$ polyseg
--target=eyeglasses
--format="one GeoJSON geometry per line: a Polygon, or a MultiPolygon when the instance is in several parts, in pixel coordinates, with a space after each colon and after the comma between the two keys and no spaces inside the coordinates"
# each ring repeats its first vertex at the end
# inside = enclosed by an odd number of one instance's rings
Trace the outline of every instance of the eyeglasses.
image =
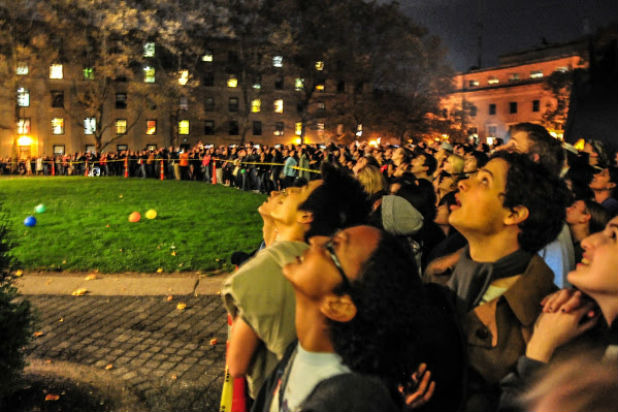
{"type": "Polygon", "coordinates": [[[333,238],[330,238],[323,246],[328,253],[330,258],[337,269],[342,278],[344,287],[347,289],[351,288],[350,282],[343,269],[334,249],[333,238]]]}

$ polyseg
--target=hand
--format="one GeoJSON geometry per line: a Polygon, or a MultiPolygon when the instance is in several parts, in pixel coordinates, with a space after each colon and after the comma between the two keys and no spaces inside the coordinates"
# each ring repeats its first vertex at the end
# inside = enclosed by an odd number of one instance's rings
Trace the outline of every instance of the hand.
{"type": "Polygon", "coordinates": [[[593,309],[595,306],[594,302],[588,302],[582,306],[569,312],[562,311],[552,312],[542,312],[539,316],[535,324],[534,331],[526,350],[526,356],[530,358],[543,362],[548,362],[557,348],[569,342],[594,326],[597,322],[599,318],[598,313],[590,317],[590,312],[594,313],[593,309]]]}
{"type": "Polygon", "coordinates": [[[542,311],[546,313],[551,313],[559,310],[563,312],[569,313],[576,309],[581,308],[586,303],[591,302],[591,299],[584,295],[581,291],[574,289],[563,289],[547,296],[540,302],[543,307],[542,311]]]}
{"type": "Polygon", "coordinates": [[[431,371],[428,370],[426,363],[421,363],[416,371],[411,376],[411,386],[406,385],[405,389],[401,384],[398,389],[400,393],[404,396],[405,402],[407,407],[412,409],[417,408],[427,403],[432,397],[434,393],[436,384],[435,381],[431,381],[431,371]],[[414,393],[409,391],[414,390],[414,393]]]}

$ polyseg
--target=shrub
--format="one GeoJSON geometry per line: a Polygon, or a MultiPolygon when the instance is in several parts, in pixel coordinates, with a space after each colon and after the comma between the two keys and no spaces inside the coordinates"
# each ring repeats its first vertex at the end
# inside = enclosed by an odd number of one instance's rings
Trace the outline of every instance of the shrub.
{"type": "Polygon", "coordinates": [[[11,259],[8,253],[11,247],[7,237],[7,233],[4,216],[0,216],[0,410],[4,400],[16,387],[17,382],[25,364],[24,359],[24,348],[30,341],[33,330],[33,317],[29,300],[19,299],[17,290],[13,285],[11,274],[11,259]]]}

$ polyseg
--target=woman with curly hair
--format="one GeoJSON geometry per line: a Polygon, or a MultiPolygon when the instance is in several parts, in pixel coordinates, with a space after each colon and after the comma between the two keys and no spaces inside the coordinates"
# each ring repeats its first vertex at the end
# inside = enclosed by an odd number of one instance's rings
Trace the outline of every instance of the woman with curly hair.
{"type": "MultiPolygon", "coordinates": [[[[395,237],[370,226],[357,226],[338,232],[333,237],[315,236],[310,239],[310,248],[295,261],[285,266],[283,272],[292,285],[296,299],[296,325],[298,342],[292,345],[256,400],[253,411],[285,410],[289,411],[397,411],[403,406],[404,398],[400,392],[416,391],[405,398],[408,404],[414,404],[418,391],[410,377],[423,361],[428,365],[419,370],[431,369],[433,383],[427,392],[431,398],[423,407],[427,410],[456,410],[462,397],[463,350],[455,342],[461,341],[450,307],[437,287],[426,288],[415,274],[415,264],[395,237]]],[[[425,386],[431,377],[425,373],[422,382],[425,386]]]]}

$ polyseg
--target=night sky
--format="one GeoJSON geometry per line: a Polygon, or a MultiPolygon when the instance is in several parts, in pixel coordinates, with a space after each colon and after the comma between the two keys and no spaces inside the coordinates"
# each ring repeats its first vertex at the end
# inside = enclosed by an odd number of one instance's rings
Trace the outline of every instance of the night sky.
{"type": "Polygon", "coordinates": [[[498,55],[540,46],[543,38],[550,43],[571,41],[587,33],[594,33],[598,27],[618,22],[618,0],[419,0],[400,0],[401,9],[417,23],[428,28],[431,33],[441,37],[448,50],[448,57],[454,68],[459,71],[465,71],[476,64],[478,56],[477,40],[479,31],[478,24],[479,16],[482,16],[483,30],[482,67],[489,67],[497,64],[498,55]]]}

